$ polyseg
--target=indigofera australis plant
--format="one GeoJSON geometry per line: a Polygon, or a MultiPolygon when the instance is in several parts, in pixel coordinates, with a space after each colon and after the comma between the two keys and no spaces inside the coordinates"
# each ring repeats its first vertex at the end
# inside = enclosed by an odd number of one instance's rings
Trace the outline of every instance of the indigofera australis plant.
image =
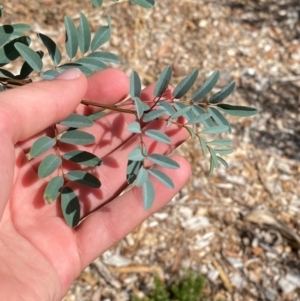
{"type": "MultiPolygon", "coordinates": [[[[48,205],[60,198],[62,212],[66,222],[71,227],[75,227],[80,221],[80,210],[79,199],[69,183],[74,182],[96,189],[101,187],[101,181],[94,174],[95,168],[101,168],[102,159],[91,152],[80,150],[80,145],[89,145],[95,143],[95,136],[85,131],[84,128],[91,127],[110,112],[134,115],[134,121],[129,124],[126,130],[139,137],[138,141],[128,156],[126,175],[127,183],[142,187],[144,209],[149,209],[154,202],[155,193],[151,178],[155,178],[170,189],[175,188],[172,179],[156,167],[159,166],[172,169],[181,168],[177,163],[166,155],[152,152],[145,142],[147,138],[159,143],[171,144],[171,140],[166,131],[150,128],[154,120],[161,120],[168,127],[173,124],[186,130],[192,138],[198,139],[204,155],[210,156],[210,174],[220,164],[227,168],[228,164],[222,156],[232,153],[231,140],[219,137],[208,140],[207,136],[231,133],[231,127],[224,114],[242,117],[256,115],[256,108],[227,104],[223,102],[234,90],[236,82],[231,82],[218,92],[209,97],[219,78],[219,71],[214,71],[201,86],[196,88],[189,99],[185,96],[195,84],[198,74],[198,69],[192,70],[173,90],[171,99],[165,96],[171,80],[172,67],[167,65],[159,76],[154,89],[154,97],[150,102],[141,101],[141,81],[137,72],[133,71],[130,78],[130,97],[120,103],[113,105],[98,104],[91,99],[82,99],[82,105],[98,107],[98,112],[88,115],[74,114],[52,127],[52,135],[40,137],[33,144],[27,155],[28,160],[42,156],[51,149],[55,150],[43,158],[38,168],[38,177],[50,179],[44,191],[44,200],[48,205]],[[67,162],[72,162],[78,167],[74,170],[65,169],[67,162]],[[64,145],[68,145],[69,151],[62,151],[64,145]]],[[[44,52],[30,48],[31,39],[25,33],[32,29],[28,24],[0,25],[0,91],[28,84],[35,78],[39,77],[45,80],[52,80],[64,70],[77,67],[87,76],[107,68],[107,63],[119,63],[119,58],[113,53],[101,51],[98,49],[111,38],[111,19],[107,16],[107,23],[92,34],[87,16],[81,12],[78,27],[67,15],[64,20],[66,37],[65,47],[68,58],[63,58],[60,49],[52,39],[43,33],[37,33],[37,37],[47,50],[54,67],[44,71],[43,64],[44,52]],[[19,59],[24,61],[17,75],[2,67],[19,59]]],[[[129,1],[145,8],[151,8],[154,4],[155,0],[131,0],[129,1]]],[[[97,8],[102,5],[103,0],[90,0],[97,8]]],[[[0,15],[2,16],[3,6],[0,7],[0,15]]]]}

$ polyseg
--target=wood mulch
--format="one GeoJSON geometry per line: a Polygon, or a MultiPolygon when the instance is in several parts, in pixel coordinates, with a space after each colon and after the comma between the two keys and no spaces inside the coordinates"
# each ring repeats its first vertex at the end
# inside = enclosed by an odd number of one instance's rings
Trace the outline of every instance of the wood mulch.
{"type": "Polygon", "coordinates": [[[103,48],[119,54],[122,59],[121,69],[129,74],[133,68],[142,76],[144,85],[154,82],[162,69],[168,64],[172,64],[174,73],[173,84],[177,83],[191,70],[196,67],[200,69],[198,81],[199,86],[214,70],[219,69],[221,73],[218,89],[233,80],[237,82],[236,92],[230,98],[230,103],[255,106],[260,110],[257,116],[245,119],[229,118],[233,125],[233,133],[230,137],[236,150],[228,159],[230,167],[226,170],[221,167],[211,176],[207,177],[208,159],[203,157],[198,141],[189,141],[177,151],[189,159],[193,168],[193,175],[189,182],[175,198],[162,210],[151,217],[123,240],[100,257],[84,271],[73,284],[64,300],[129,300],[132,295],[145,296],[153,284],[153,275],[157,274],[166,283],[176,281],[188,268],[207,276],[206,292],[211,300],[300,300],[300,263],[299,259],[300,201],[300,2],[296,0],[222,0],[218,1],[192,0],[170,0],[158,1],[153,10],[144,10],[125,1],[112,6],[107,0],[104,10],[94,10],[88,1],[57,1],[51,0],[21,1],[12,0],[5,3],[7,7],[4,22],[28,21],[36,31],[46,32],[60,43],[64,41],[62,21],[66,13],[77,21],[79,8],[88,15],[94,29],[105,22],[107,13],[112,16],[113,32],[111,42],[103,48]]]}

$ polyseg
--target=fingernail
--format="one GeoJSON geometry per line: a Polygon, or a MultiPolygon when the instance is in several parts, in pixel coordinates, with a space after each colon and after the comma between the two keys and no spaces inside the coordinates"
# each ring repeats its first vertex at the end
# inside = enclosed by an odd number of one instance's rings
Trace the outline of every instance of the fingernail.
{"type": "Polygon", "coordinates": [[[56,77],[56,79],[69,80],[75,79],[79,77],[81,75],[81,71],[77,68],[72,68],[70,69],[69,69],[65,71],[56,77]]]}

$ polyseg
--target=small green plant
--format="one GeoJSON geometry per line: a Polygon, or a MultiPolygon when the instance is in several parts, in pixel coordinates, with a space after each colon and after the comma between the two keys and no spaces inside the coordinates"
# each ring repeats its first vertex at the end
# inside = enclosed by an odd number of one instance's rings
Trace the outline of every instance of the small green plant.
{"type": "Polygon", "coordinates": [[[177,283],[173,284],[169,286],[164,285],[160,279],[156,275],[154,278],[154,289],[150,292],[148,297],[144,299],[139,299],[135,297],[133,301],[202,301],[206,300],[206,296],[203,292],[205,281],[202,275],[195,273],[189,270],[182,279],[177,283]]]}
{"type": "MultiPolygon", "coordinates": [[[[223,102],[233,91],[235,87],[235,82],[231,82],[217,93],[210,95],[219,78],[219,71],[214,71],[201,86],[196,88],[189,98],[187,94],[195,84],[198,74],[198,69],[192,70],[175,88],[170,99],[165,96],[171,80],[172,72],[172,66],[167,66],[159,76],[155,86],[153,99],[147,102],[141,101],[141,81],[139,75],[133,70],[130,80],[130,98],[118,104],[112,105],[99,104],[90,99],[83,99],[81,104],[98,107],[100,111],[91,115],[85,116],[78,114],[72,114],[66,119],[52,127],[53,135],[38,138],[33,144],[27,156],[28,160],[39,157],[53,148],[53,153],[47,155],[41,162],[38,169],[39,178],[50,178],[44,193],[44,201],[49,204],[60,198],[62,212],[66,222],[71,228],[78,225],[80,221],[80,208],[78,196],[68,185],[69,182],[76,182],[94,189],[100,188],[101,182],[93,173],[93,169],[101,165],[102,159],[92,153],[80,150],[78,146],[91,144],[95,143],[95,136],[81,129],[93,126],[98,120],[111,112],[116,112],[133,115],[135,120],[128,125],[127,130],[134,135],[139,135],[139,142],[133,148],[128,158],[126,173],[127,183],[142,187],[144,208],[148,210],[153,204],[155,197],[155,193],[151,178],[155,178],[172,190],[174,186],[172,179],[155,166],[160,166],[171,169],[175,169],[180,167],[176,162],[167,156],[151,151],[151,147],[154,143],[173,144],[167,131],[158,130],[152,127],[154,120],[160,120],[164,122],[167,128],[171,125],[175,125],[186,130],[192,138],[198,139],[204,155],[210,155],[210,174],[220,163],[227,168],[228,164],[222,156],[232,153],[231,140],[225,138],[207,139],[207,135],[218,135],[224,133],[231,133],[231,127],[224,114],[242,117],[256,115],[257,109],[249,107],[232,105],[223,102]],[[68,161],[76,163],[78,168],[67,172],[65,166],[68,161]],[[60,151],[63,144],[72,145],[73,149],[66,152],[60,151]],[[67,127],[64,131],[60,131],[61,126],[67,127]]],[[[70,17],[66,16],[64,20],[66,37],[65,46],[67,57],[63,57],[57,44],[49,37],[42,33],[37,33],[37,37],[47,50],[54,67],[45,70],[43,63],[44,52],[40,50],[35,50],[30,47],[31,39],[25,33],[32,29],[29,24],[12,24],[0,26],[0,90],[12,89],[30,83],[33,79],[40,78],[47,80],[51,80],[65,70],[74,67],[78,68],[87,76],[107,68],[107,63],[120,63],[119,58],[113,53],[101,51],[98,49],[111,38],[111,18],[107,16],[107,23],[92,34],[87,16],[80,12],[80,23],[76,25],[70,17]],[[14,62],[19,58],[24,60],[18,74],[14,74],[7,69],[1,68],[14,62]]],[[[151,8],[154,4],[155,0],[129,0],[145,8],[151,8]]],[[[103,0],[90,0],[97,8],[102,5],[103,0]]],[[[0,6],[0,17],[3,12],[3,6],[0,6]]]]}
{"type": "Polygon", "coordinates": [[[196,301],[205,300],[203,293],[204,286],[205,282],[203,276],[199,274],[197,274],[191,271],[188,271],[184,278],[176,285],[172,285],[171,289],[172,295],[172,297],[173,295],[175,300],[184,301],[196,301]]]}

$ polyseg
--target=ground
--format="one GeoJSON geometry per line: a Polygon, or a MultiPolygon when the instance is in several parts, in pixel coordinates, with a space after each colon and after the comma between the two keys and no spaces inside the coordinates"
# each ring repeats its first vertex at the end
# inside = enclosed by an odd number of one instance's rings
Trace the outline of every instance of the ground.
{"type": "Polygon", "coordinates": [[[63,18],[66,13],[78,22],[78,10],[86,13],[94,30],[105,22],[107,13],[112,16],[113,36],[109,44],[103,47],[118,54],[122,60],[120,68],[128,74],[134,69],[142,76],[144,85],[154,82],[162,69],[169,63],[173,68],[173,86],[194,68],[199,68],[199,85],[217,68],[221,73],[218,89],[233,80],[238,84],[236,89],[229,103],[256,106],[260,114],[250,119],[229,118],[233,125],[232,139],[236,152],[228,157],[230,167],[226,170],[221,167],[211,176],[207,177],[208,161],[203,157],[197,141],[189,141],[177,151],[190,159],[193,169],[193,175],[189,182],[167,207],[153,216],[117,245],[109,250],[82,273],[72,286],[64,300],[127,300],[133,295],[143,296],[151,287],[154,272],[167,283],[174,281],[187,269],[192,269],[207,276],[206,290],[211,301],[220,298],[227,300],[300,300],[299,224],[300,194],[300,108],[300,4],[298,0],[222,0],[218,1],[198,0],[158,0],[153,10],[145,10],[122,0],[113,5],[107,0],[103,10],[95,10],[88,0],[80,1],[31,0],[23,1],[10,0],[5,6],[4,23],[25,21],[32,24],[34,31],[48,34],[61,45],[64,41],[63,18]]]}

